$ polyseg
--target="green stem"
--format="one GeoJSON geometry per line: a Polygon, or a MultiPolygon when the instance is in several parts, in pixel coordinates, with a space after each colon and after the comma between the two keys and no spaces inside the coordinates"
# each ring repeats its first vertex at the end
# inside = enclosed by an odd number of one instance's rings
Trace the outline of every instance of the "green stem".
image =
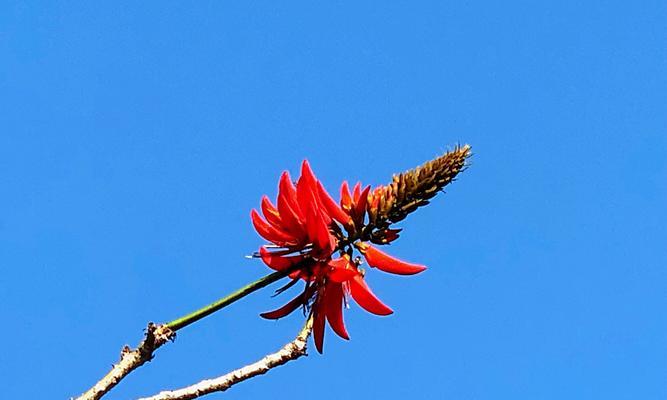
{"type": "Polygon", "coordinates": [[[272,273],[244,286],[232,293],[212,303],[193,312],[165,324],[171,331],[177,331],[225,307],[244,297],[281,279],[289,274],[294,268],[286,270],[272,273]]]}

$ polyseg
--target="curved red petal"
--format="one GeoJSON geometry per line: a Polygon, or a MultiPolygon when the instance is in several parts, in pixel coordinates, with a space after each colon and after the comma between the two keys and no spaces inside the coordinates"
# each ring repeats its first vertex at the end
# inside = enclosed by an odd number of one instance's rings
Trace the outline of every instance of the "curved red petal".
{"type": "Polygon", "coordinates": [[[387,254],[373,246],[367,245],[362,251],[369,265],[385,272],[402,275],[411,275],[419,273],[425,270],[427,268],[422,265],[409,263],[402,261],[387,254]]]}
{"type": "MultiPolygon", "coordinates": [[[[297,198],[296,193],[296,189],[290,177],[289,172],[284,171],[280,178],[279,185],[279,198],[282,197],[297,215],[303,220],[303,215],[300,210],[298,206],[297,198]]],[[[280,212],[280,204],[278,201],[278,208],[280,212]]]]}
{"type": "Polygon", "coordinates": [[[340,283],[348,281],[358,274],[358,272],[350,269],[338,269],[331,271],[328,275],[329,279],[334,282],[340,283]]]}
{"type": "Polygon", "coordinates": [[[370,185],[367,185],[355,200],[354,213],[356,221],[355,222],[359,225],[363,225],[367,204],[368,196],[370,189],[370,185]]]}
{"type": "Polygon", "coordinates": [[[302,164],[301,173],[296,186],[296,195],[299,206],[303,214],[307,217],[309,209],[318,209],[317,199],[315,195],[317,189],[316,186],[316,179],[306,159],[302,164]]]}
{"type": "Polygon", "coordinates": [[[388,315],[393,313],[393,311],[376,297],[367,285],[364,280],[359,274],[348,282],[351,296],[362,308],[371,313],[378,315],[388,315]]]}
{"type": "Polygon", "coordinates": [[[282,223],[279,212],[266,195],[264,195],[261,201],[261,205],[262,213],[269,224],[273,225],[282,226],[282,223]]]}
{"type": "Polygon", "coordinates": [[[298,308],[302,305],[304,301],[304,296],[302,292],[298,296],[291,300],[283,306],[277,309],[272,311],[266,312],[260,314],[261,317],[267,319],[278,319],[286,316],[298,308]]]}
{"type": "Polygon", "coordinates": [[[314,293],[315,287],[311,285],[303,292],[291,300],[286,304],[278,309],[269,312],[261,313],[260,316],[267,319],[276,319],[281,318],[289,314],[295,310],[300,306],[305,304],[311,297],[314,293]]]}
{"type": "Polygon", "coordinates": [[[273,269],[277,271],[281,271],[291,267],[300,262],[304,260],[304,255],[298,255],[288,256],[277,253],[272,253],[262,246],[259,251],[262,261],[268,266],[273,269]]]}
{"type": "Polygon", "coordinates": [[[335,240],[330,232],[328,227],[329,225],[324,219],[321,213],[317,217],[317,221],[316,225],[317,235],[316,241],[320,249],[324,252],[327,257],[329,257],[335,246],[335,240]]]}
{"type": "Polygon", "coordinates": [[[321,214],[317,209],[311,208],[307,211],[306,228],[309,241],[314,245],[317,250],[317,256],[329,257],[335,245],[335,240],[329,231],[328,224],[325,223],[321,214]]]}
{"type": "Polygon", "coordinates": [[[315,345],[318,352],[322,355],[323,349],[324,336],[325,324],[325,312],[321,308],[321,300],[314,310],[313,332],[314,340],[315,345]]]}
{"type": "Polygon", "coordinates": [[[324,207],[329,215],[334,219],[340,223],[344,225],[349,224],[350,216],[342,210],[339,206],[325,189],[322,184],[318,181],[317,185],[320,199],[324,207]]]}
{"type": "Polygon", "coordinates": [[[317,180],[307,159],[302,160],[301,173],[301,177],[304,177],[311,181],[315,181],[317,180]]]}
{"type": "Polygon", "coordinates": [[[350,262],[350,257],[346,254],[342,256],[334,259],[333,259],[328,262],[328,264],[331,268],[340,269],[345,269],[350,262]]]}
{"type": "Polygon", "coordinates": [[[272,242],[279,246],[293,245],[297,242],[294,237],[286,233],[281,231],[264,221],[257,211],[254,208],[251,212],[251,220],[258,234],[268,241],[272,242]]]}
{"type": "Polygon", "coordinates": [[[317,246],[318,231],[317,226],[318,218],[313,209],[308,209],[306,216],[306,223],[305,227],[307,231],[308,240],[317,246]]]}
{"type": "Polygon", "coordinates": [[[278,210],[283,224],[287,230],[301,239],[305,234],[301,220],[304,218],[298,214],[295,210],[287,196],[281,191],[278,197],[278,210]]]}
{"type": "Polygon", "coordinates": [[[325,305],[326,311],[326,317],[333,331],[342,338],[349,340],[350,338],[344,324],[342,307],[343,309],[343,302],[344,292],[341,284],[331,283],[327,283],[325,294],[326,301],[325,305]]]}
{"type": "Polygon", "coordinates": [[[341,185],[340,192],[340,205],[343,210],[347,212],[351,211],[352,205],[352,199],[347,181],[343,181],[341,185]]]}
{"type": "Polygon", "coordinates": [[[313,222],[308,218],[312,218],[312,213],[319,214],[319,205],[316,198],[313,193],[311,189],[310,184],[306,181],[300,180],[297,183],[297,195],[299,206],[303,213],[306,226],[313,222]]]}
{"type": "Polygon", "coordinates": [[[358,203],[359,198],[361,191],[361,182],[357,182],[354,187],[353,190],[353,200],[355,204],[358,203]]]}
{"type": "Polygon", "coordinates": [[[334,282],[339,283],[345,282],[353,278],[354,276],[360,274],[350,261],[348,256],[344,256],[330,261],[328,262],[329,270],[327,276],[328,279],[334,282]]]}

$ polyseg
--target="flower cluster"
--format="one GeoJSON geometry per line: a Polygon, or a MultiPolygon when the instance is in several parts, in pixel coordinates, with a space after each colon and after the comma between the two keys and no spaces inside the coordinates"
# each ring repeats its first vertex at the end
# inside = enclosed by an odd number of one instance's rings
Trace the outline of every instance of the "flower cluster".
{"type": "MultiPolygon", "coordinates": [[[[336,335],[349,340],[343,317],[343,309],[350,297],[365,310],[376,315],[388,315],[393,311],[376,297],[364,280],[365,271],[360,267],[362,258],[355,255],[355,251],[362,255],[369,266],[385,272],[402,275],[412,275],[426,270],[424,266],[401,261],[376,248],[373,244],[387,244],[398,238],[400,229],[389,229],[390,223],[398,219],[404,211],[406,201],[413,203],[423,197],[419,187],[410,194],[398,184],[377,187],[373,190],[358,183],[350,190],[347,182],[343,182],[340,189],[340,201],[335,201],[314,175],[307,161],[303,161],[300,175],[295,185],[286,170],[280,178],[278,196],[275,204],[265,195],[261,201],[261,214],[256,210],[251,210],[251,220],[258,234],[270,243],[261,247],[256,254],[270,268],[283,272],[293,280],[279,292],[301,281],[305,282],[304,291],[279,309],[261,314],[264,318],[277,319],[287,315],[300,307],[312,310],[314,339],[317,350],[322,352],[326,320],[336,335]]],[[[454,175],[462,169],[467,155],[466,151],[454,175]]]]}

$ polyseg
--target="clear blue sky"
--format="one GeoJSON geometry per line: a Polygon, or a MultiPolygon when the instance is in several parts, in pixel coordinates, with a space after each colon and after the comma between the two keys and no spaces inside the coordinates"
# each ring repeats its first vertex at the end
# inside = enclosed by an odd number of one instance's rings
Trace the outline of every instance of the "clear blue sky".
{"type": "MultiPolygon", "coordinates": [[[[116,361],[122,344],[136,344],[147,321],[168,321],[268,272],[261,263],[242,258],[261,244],[248,219],[263,193],[274,195],[281,170],[296,171],[305,157],[332,191],[344,178],[379,184],[460,142],[473,145],[474,165],[428,207],[407,219],[392,254],[430,266],[427,272],[410,278],[373,274],[368,278],[376,293],[397,312],[381,319],[354,306],[345,314],[352,340],[346,343],[328,332],[325,350],[210,398],[343,398],[398,399],[665,399],[667,395],[667,215],[667,3],[662,0],[635,3],[610,1],[410,2],[244,3],[184,2],[3,2],[0,8],[0,305],[2,314],[0,378],[4,398],[67,398],[87,388],[116,361]]],[[[256,315],[283,303],[267,289],[181,332],[175,344],[160,349],[154,362],[138,370],[107,398],[129,399],[217,375],[254,360],[290,340],[302,324],[298,313],[274,323],[256,315]]]]}

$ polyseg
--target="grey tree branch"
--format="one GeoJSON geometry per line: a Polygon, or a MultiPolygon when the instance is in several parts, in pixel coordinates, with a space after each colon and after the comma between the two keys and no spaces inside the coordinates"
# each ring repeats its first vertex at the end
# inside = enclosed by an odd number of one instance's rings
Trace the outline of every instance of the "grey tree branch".
{"type": "Polygon", "coordinates": [[[149,322],[146,332],[145,338],[136,349],[130,349],[127,345],[122,349],[120,362],[112,367],[112,370],[108,373],[90,389],[75,400],[98,400],[107,393],[125,377],[135,369],[152,360],[154,351],[170,340],[174,339],[177,331],[198,321],[222,309],[244,297],[288,275],[292,269],[287,269],[282,271],[275,272],[260,278],[219,299],[212,303],[168,323],[157,325],[149,322]]]}
{"type": "Polygon", "coordinates": [[[171,391],[163,391],[153,396],[140,399],[138,400],[185,400],[194,399],[212,393],[225,391],[234,385],[256,376],[264,374],[274,368],[301,357],[307,355],[307,341],[312,329],[312,315],[306,323],[296,338],[276,352],[268,355],[256,362],[216,378],[205,380],[187,387],[171,391]]]}
{"type": "Polygon", "coordinates": [[[130,349],[128,345],[122,349],[120,361],[112,367],[111,371],[86,392],[80,396],[75,400],[98,400],[108,392],[115,386],[126,376],[134,370],[153,358],[153,352],[158,348],[175,337],[175,332],[166,325],[156,325],[150,322],[146,329],[146,334],[144,339],[136,349],[130,349]]]}

